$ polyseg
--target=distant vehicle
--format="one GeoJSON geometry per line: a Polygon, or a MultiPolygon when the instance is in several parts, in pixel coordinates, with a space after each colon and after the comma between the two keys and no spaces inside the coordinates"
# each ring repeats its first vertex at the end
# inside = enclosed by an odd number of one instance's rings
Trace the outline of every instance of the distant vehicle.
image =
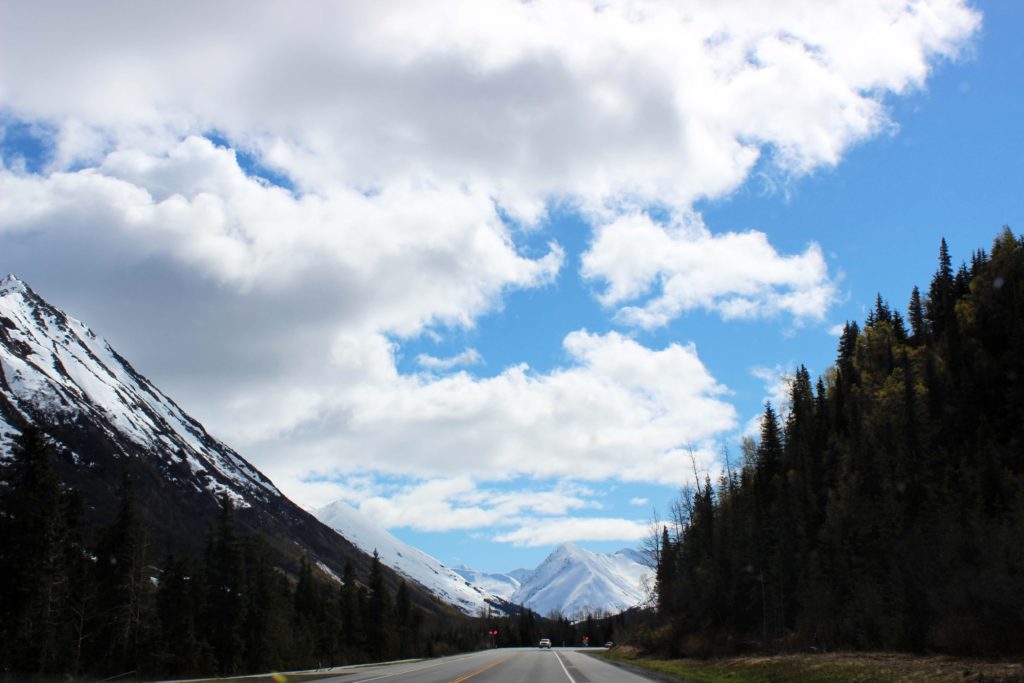
{"type": "Polygon", "coordinates": [[[539,641],[539,648],[546,648],[550,649],[552,647],[551,640],[547,638],[544,638],[539,641]]]}
{"type": "Polygon", "coordinates": [[[613,646],[613,642],[611,641],[607,641],[604,645],[604,647],[609,648],[610,648],[613,646]]]}

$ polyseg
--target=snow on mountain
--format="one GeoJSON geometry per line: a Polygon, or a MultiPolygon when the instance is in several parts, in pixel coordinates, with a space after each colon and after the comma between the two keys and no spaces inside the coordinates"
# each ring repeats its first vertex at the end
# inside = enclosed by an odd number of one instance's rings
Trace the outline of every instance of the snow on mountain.
{"type": "MultiPolygon", "coordinates": [[[[510,574],[495,574],[481,572],[466,566],[454,567],[454,571],[475,586],[508,601],[522,583],[510,574]]],[[[528,574],[530,570],[519,570],[528,574]]]]}
{"type": "Polygon", "coordinates": [[[507,572],[506,575],[521,584],[533,573],[533,569],[520,568],[507,572]]]}
{"type": "Polygon", "coordinates": [[[8,453],[7,436],[14,431],[12,423],[28,421],[57,425],[87,424],[100,430],[123,458],[137,452],[159,452],[187,485],[215,495],[226,492],[240,508],[284,497],[268,479],[228,447],[210,436],[203,427],[137,372],[101,338],[86,325],[45,302],[19,279],[10,274],[0,282],[0,427],[1,456],[8,453]]]}
{"type": "Polygon", "coordinates": [[[381,562],[463,612],[474,616],[491,609],[502,611],[507,606],[500,595],[490,591],[485,587],[472,584],[458,572],[420,550],[400,540],[356,509],[341,501],[337,501],[313,512],[321,522],[334,529],[351,543],[368,554],[377,551],[381,562]]]}
{"type": "Polygon", "coordinates": [[[645,584],[653,572],[650,568],[638,562],[634,551],[626,550],[611,554],[597,553],[583,549],[571,543],[565,543],[556,548],[530,575],[524,578],[520,587],[510,598],[511,602],[523,605],[544,616],[556,612],[572,618],[588,613],[616,613],[641,604],[646,598],[645,584]]]}

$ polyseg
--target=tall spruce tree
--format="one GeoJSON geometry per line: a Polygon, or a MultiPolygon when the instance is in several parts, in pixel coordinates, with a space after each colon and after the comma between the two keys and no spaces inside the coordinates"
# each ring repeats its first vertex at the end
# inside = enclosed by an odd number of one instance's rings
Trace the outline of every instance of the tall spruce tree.
{"type": "Polygon", "coordinates": [[[68,652],[67,611],[72,575],[69,530],[66,515],[66,504],[53,466],[54,452],[45,434],[36,426],[27,424],[12,443],[12,458],[6,468],[4,486],[0,487],[0,527],[4,540],[0,547],[0,605],[0,641],[0,661],[5,669],[25,673],[55,673],[65,670],[68,652]]]}
{"type": "Polygon", "coordinates": [[[97,609],[101,622],[96,659],[104,663],[100,671],[112,674],[141,673],[153,664],[151,654],[153,591],[150,575],[148,542],[145,529],[138,515],[131,476],[125,469],[118,492],[119,500],[118,513],[113,523],[104,530],[98,549],[96,570],[99,589],[97,609]]]}
{"type": "Polygon", "coordinates": [[[367,583],[368,593],[363,620],[366,637],[366,645],[368,653],[373,660],[382,660],[392,651],[393,633],[392,599],[384,581],[382,566],[376,549],[372,556],[371,568],[367,583]]]}
{"type": "Polygon", "coordinates": [[[233,500],[224,492],[220,498],[220,512],[208,539],[205,566],[207,581],[206,613],[204,619],[204,635],[211,648],[218,671],[223,675],[237,674],[243,660],[243,647],[242,628],[245,616],[245,603],[241,590],[245,582],[243,574],[244,568],[241,544],[235,529],[233,500]]]}

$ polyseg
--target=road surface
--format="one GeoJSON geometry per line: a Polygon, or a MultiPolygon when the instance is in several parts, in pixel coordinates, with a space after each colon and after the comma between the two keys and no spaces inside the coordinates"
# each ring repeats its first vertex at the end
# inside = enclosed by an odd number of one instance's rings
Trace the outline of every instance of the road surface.
{"type": "Polygon", "coordinates": [[[505,648],[438,659],[399,663],[377,666],[334,669],[316,683],[369,683],[376,680],[382,683],[650,683],[651,679],[639,676],[570,648],[539,649],[535,648],[505,648]]]}

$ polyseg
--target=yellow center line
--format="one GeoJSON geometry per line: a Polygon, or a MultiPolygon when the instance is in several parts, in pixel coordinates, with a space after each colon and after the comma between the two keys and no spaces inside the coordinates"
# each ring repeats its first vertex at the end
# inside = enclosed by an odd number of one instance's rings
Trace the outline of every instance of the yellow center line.
{"type": "Polygon", "coordinates": [[[491,663],[481,668],[469,673],[451,680],[447,683],[462,683],[503,663],[508,661],[518,655],[512,655],[491,663]]]}

